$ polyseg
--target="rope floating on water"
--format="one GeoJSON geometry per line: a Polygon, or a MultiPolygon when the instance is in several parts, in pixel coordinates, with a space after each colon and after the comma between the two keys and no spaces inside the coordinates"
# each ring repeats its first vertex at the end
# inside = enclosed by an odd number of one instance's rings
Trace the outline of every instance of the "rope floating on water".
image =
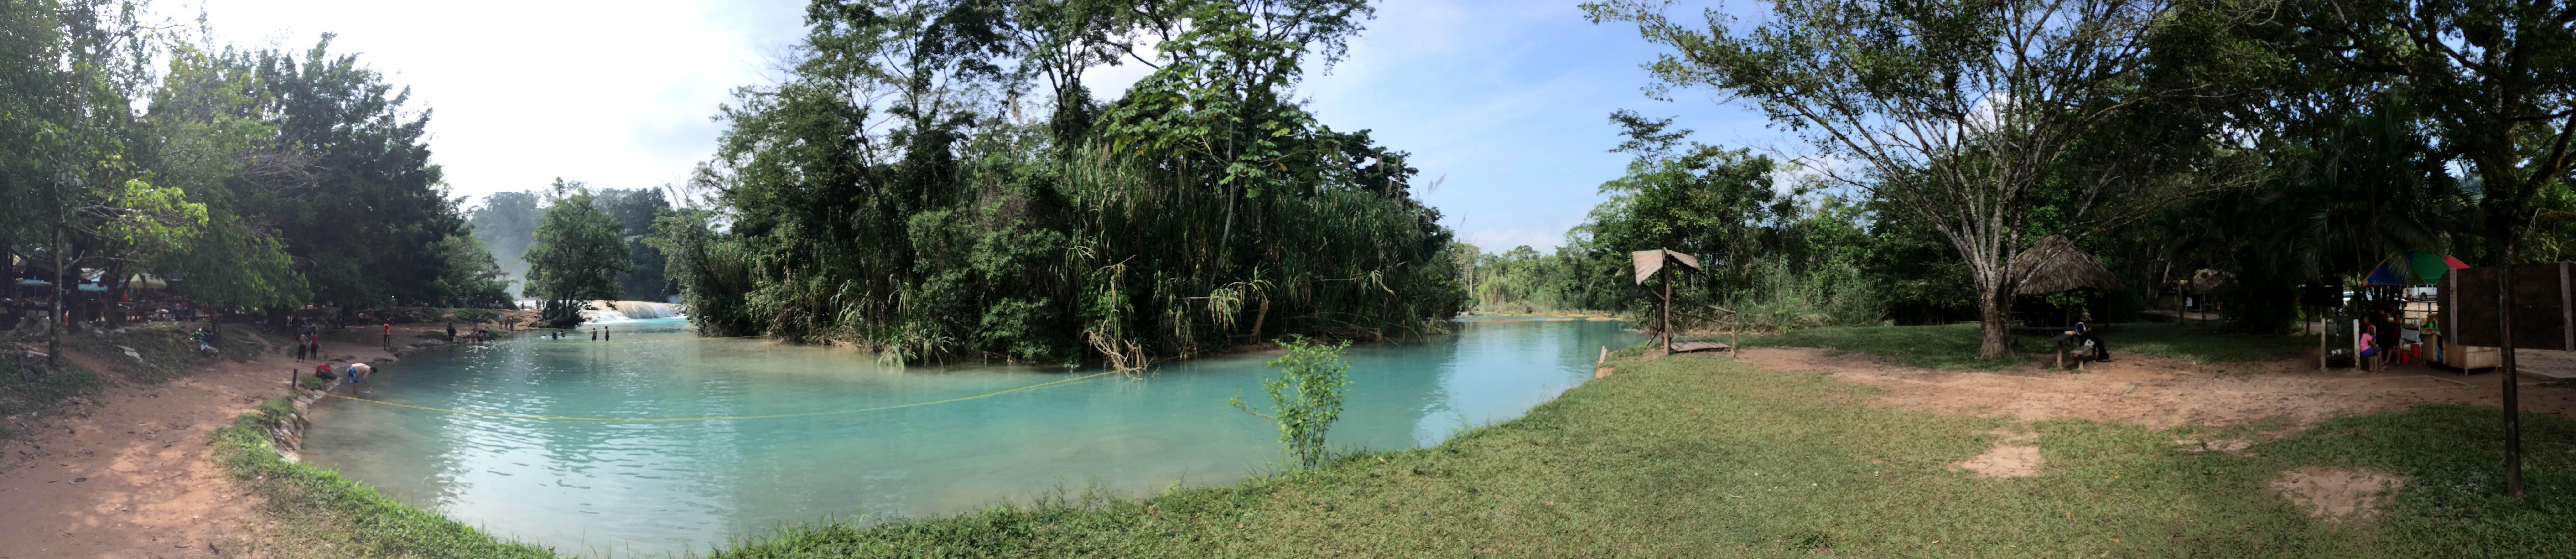
{"type": "Polygon", "coordinates": [[[389,402],[329,393],[324,395],[338,398],[408,408],[462,414],[513,418],[613,422],[655,422],[721,420],[740,420],[803,417],[848,414],[923,406],[977,399],[1088,379],[1113,374],[1119,371],[1106,371],[1098,373],[977,395],[923,402],[858,409],[791,414],[744,416],[687,417],[669,418],[611,418],[548,416],[449,409],[389,402]]]}

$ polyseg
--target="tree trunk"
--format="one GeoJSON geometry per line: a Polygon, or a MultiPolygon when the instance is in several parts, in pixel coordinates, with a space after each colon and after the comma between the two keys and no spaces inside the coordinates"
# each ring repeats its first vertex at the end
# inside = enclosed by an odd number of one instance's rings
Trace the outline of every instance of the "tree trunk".
{"type": "Polygon", "coordinates": [[[1981,343],[1978,355],[1979,359],[2000,359],[2010,355],[2008,321],[2014,283],[2009,276],[2009,261],[1999,264],[1991,263],[1983,265],[1971,263],[1978,289],[1981,343]]]}
{"type": "Polygon", "coordinates": [[[115,306],[123,300],[128,292],[127,287],[120,277],[123,273],[124,267],[120,265],[112,265],[102,272],[101,284],[107,290],[102,292],[105,301],[103,308],[108,328],[122,327],[125,323],[125,313],[115,306]]]}
{"type": "Polygon", "coordinates": [[[2007,320],[2009,315],[2006,302],[2010,296],[1999,293],[1998,286],[1990,282],[1980,286],[1980,322],[1981,342],[1978,356],[1982,359],[1997,359],[2010,355],[2009,336],[2007,320]]]}
{"type": "Polygon", "coordinates": [[[66,263],[64,257],[64,246],[62,242],[63,225],[59,220],[53,229],[51,245],[56,276],[54,281],[51,313],[48,317],[48,342],[47,349],[49,364],[59,369],[61,362],[61,330],[65,327],[66,305],[64,288],[66,263]]]}

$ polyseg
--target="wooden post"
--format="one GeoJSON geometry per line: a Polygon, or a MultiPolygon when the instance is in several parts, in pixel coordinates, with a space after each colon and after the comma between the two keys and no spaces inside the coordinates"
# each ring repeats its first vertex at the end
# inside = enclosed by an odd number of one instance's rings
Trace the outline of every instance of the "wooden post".
{"type": "Polygon", "coordinates": [[[2499,333],[2501,345],[2500,364],[2502,386],[2505,469],[2508,496],[2520,498],[2525,494],[2520,473],[2520,451],[2518,425],[2516,344],[2513,325],[2512,267],[2499,267],[2498,291],[2499,313],[2499,333]]]}
{"type": "Polygon", "coordinates": [[[1662,319],[1663,341],[1663,352],[1668,355],[1672,350],[1672,331],[1670,319],[1670,310],[1672,299],[1671,270],[1667,267],[1659,271],[1663,280],[1663,298],[1662,319]]]}
{"type": "Polygon", "coordinates": [[[1266,297],[1261,300],[1259,310],[1256,316],[1256,321],[1251,332],[1251,342],[1256,344],[1261,342],[1261,334],[1269,305],[1266,297]]]}

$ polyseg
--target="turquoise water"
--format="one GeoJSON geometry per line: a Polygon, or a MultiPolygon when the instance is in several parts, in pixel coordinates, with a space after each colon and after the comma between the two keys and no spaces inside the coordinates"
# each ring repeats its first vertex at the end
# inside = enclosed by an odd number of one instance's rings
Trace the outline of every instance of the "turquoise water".
{"type": "MultiPolygon", "coordinates": [[[[1052,490],[1100,487],[1134,496],[1170,485],[1226,483],[1283,460],[1273,428],[1224,404],[1232,395],[1267,404],[1258,384],[1275,352],[1191,360],[1157,367],[1141,380],[1112,375],[972,400],[880,411],[771,419],[651,422],[605,422],[525,419],[459,414],[332,399],[318,408],[302,457],[414,504],[500,535],[578,552],[653,556],[708,548],[730,537],[830,516],[941,514],[1052,490]]],[[[550,416],[632,418],[774,415],[846,410],[972,396],[1097,372],[996,366],[892,368],[856,352],[740,339],[696,339],[680,318],[615,323],[612,342],[534,337],[426,351],[385,367],[356,393],[365,398],[430,407],[550,416]]],[[[1628,346],[1642,338],[1615,321],[1494,320],[1453,323],[1458,333],[1420,342],[1354,346],[1347,355],[1353,381],[1345,412],[1328,437],[1336,448],[1397,449],[1435,444],[1464,428],[1510,419],[1586,380],[1600,348],[1628,346]]]]}

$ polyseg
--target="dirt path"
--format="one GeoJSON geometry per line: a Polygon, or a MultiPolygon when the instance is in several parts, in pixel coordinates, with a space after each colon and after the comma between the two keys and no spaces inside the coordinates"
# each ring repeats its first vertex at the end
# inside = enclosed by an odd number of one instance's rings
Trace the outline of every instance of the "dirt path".
{"type": "MultiPolygon", "coordinates": [[[[1875,399],[1878,404],[1933,412],[2012,416],[2025,421],[2077,418],[2163,427],[2191,424],[2209,427],[2241,425],[2277,418],[2288,421],[2291,428],[2304,427],[2331,417],[2404,409],[2420,403],[2447,403],[2499,407],[2500,374],[2465,375],[2418,365],[2397,366],[2385,374],[2344,369],[2319,373],[2310,361],[2295,360],[2228,364],[2201,364],[2172,359],[2132,355],[2092,365],[2080,375],[2034,367],[1990,372],[1932,370],[1891,364],[1870,355],[1806,348],[1754,348],[1742,350],[1742,361],[1780,371],[1811,371],[1884,389],[1875,399]]],[[[2567,416],[2576,412],[2576,389],[2532,386],[2548,377],[2526,374],[2519,399],[2522,411],[2567,416]]],[[[1703,358],[1685,354],[1671,358],[1703,358]]]]}
{"type": "MultiPolygon", "coordinates": [[[[0,442],[0,557],[0,559],[47,558],[138,558],[229,557],[219,545],[254,531],[260,499],[210,461],[209,433],[265,399],[284,395],[288,373],[313,368],[272,350],[244,364],[222,359],[200,364],[178,380],[154,384],[128,380],[109,364],[126,356],[65,355],[112,381],[92,402],[76,404],[52,416],[31,437],[0,442]]],[[[362,336],[354,330],[325,340],[325,353],[365,361],[385,361],[378,330],[362,336]]],[[[397,327],[397,341],[416,341],[422,328],[397,327]]]]}

